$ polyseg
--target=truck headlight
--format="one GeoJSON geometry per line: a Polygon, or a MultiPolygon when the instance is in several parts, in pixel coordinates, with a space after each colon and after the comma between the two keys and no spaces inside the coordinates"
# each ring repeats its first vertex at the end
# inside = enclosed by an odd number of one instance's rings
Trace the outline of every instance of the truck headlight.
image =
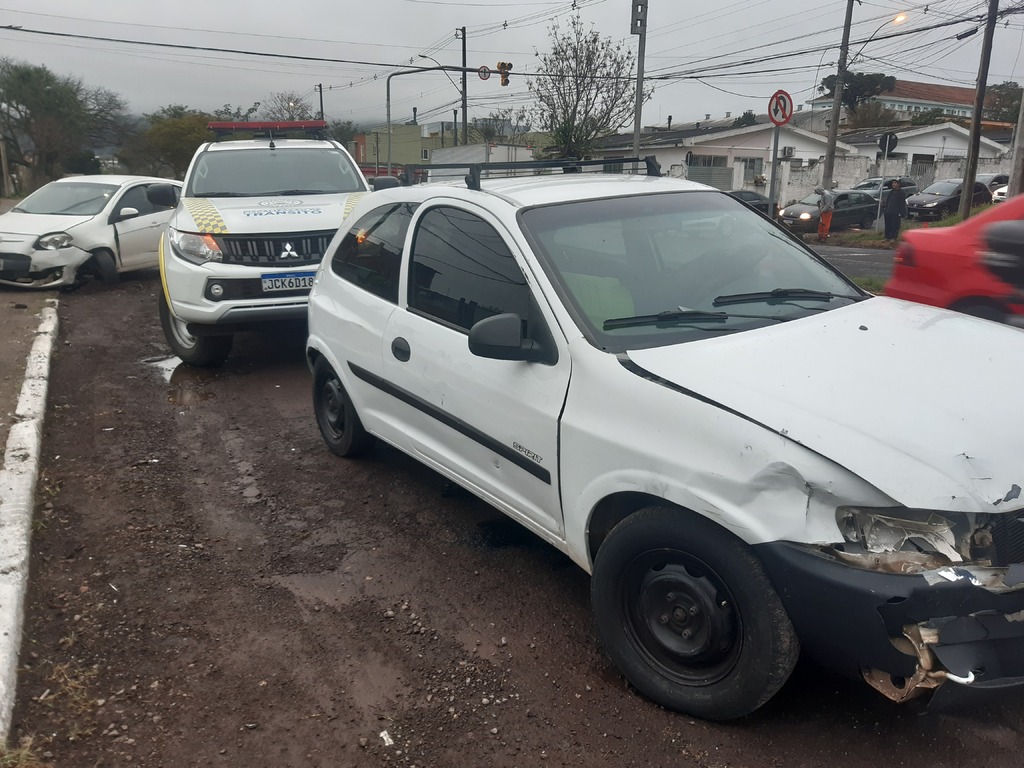
{"type": "Polygon", "coordinates": [[[52,232],[43,235],[38,238],[35,245],[36,249],[57,250],[69,246],[72,241],[72,236],[65,232],[52,232]]]}
{"type": "Polygon", "coordinates": [[[173,229],[169,229],[168,234],[174,253],[178,256],[191,263],[201,265],[212,261],[219,262],[223,260],[221,251],[216,241],[212,235],[208,234],[191,233],[173,229]]]}

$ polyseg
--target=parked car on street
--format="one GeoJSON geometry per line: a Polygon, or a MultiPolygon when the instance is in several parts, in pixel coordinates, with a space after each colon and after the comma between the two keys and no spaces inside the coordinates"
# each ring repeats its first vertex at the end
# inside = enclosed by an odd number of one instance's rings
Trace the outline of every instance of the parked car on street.
{"type": "Polygon", "coordinates": [[[877,202],[880,196],[883,204],[891,190],[893,180],[899,180],[901,189],[908,197],[916,193],[918,189],[916,182],[911,178],[904,176],[889,176],[885,177],[870,177],[863,180],[854,185],[852,189],[867,193],[877,202]]]}
{"type": "Polygon", "coordinates": [[[998,203],[1005,202],[1008,194],[1008,185],[1003,185],[994,190],[992,194],[992,203],[998,203]]]}
{"type": "MultiPolygon", "coordinates": [[[[313,375],[312,410],[327,448],[342,457],[355,457],[380,440],[415,458],[510,516],[590,572],[595,626],[609,655],[633,686],[664,707],[711,719],[739,718],[763,705],[786,682],[800,652],[864,681],[896,702],[927,694],[946,704],[1024,683],[1024,498],[1020,492],[1024,410],[1017,407],[1024,370],[1024,333],[965,315],[866,293],[769,220],[723,192],[684,180],[660,178],[652,161],[646,178],[616,174],[521,175],[482,179],[483,167],[471,166],[465,183],[426,184],[375,192],[360,198],[327,249],[310,293],[307,359],[313,375]]],[[[578,171],[606,160],[575,163],[578,171]]]]}
{"type": "Polygon", "coordinates": [[[74,285],[88,276],[98,277],[105,282],[116,282],[120,273],[157,266],[158,243],[163,229],[171,217],[181,186],[179,182],[157,177],[114,175],[81,175],[53,181],[38,189],[0,217],[0,284],[23,288],[60,288],[74,285]],[[147,190],[155,184],[167,185],[167,204],[154,205],[147,198],[147,190]]]}
{"type": "Polygon", "coordinates": [[[739,189],[741,190],[733,190],[726,193],[745,203],[751,207],[772,218],[777,217],[778,209],[778,205],[776,205],[774,214],[770,211],[771,203],[768,197],[753,190],[739,189]]]}
{"type": "Polygon", "coordinates": [[[1024,293],[997,276],[984,262],[985,244],[984,229],[993,222],[1024,219],[1024,196],[1016,196],[1006,202],[983,211],[954,226],[933,228],[917,228],[904,230],[894,257],[893,270],[883,289],[885,295],[940,307],[944,307],[992,320],[1003,321],[1015,316],[1024,316],[1024,293]]]}
{"type": "MultiPolygon", "coordinates": [[[[865,192],[852,190],[833,190],[835,197],[831,229],[835,230],[847,227],[858,227],[866,229],[872,226],[877,217],[878,201],[865,192]]],[[[797,203],[785,206],[779,213],[780,222],[792,231],[803,233],[817,231],[819,219],[818,201],[820,196],[816,193],[811,193],[797,203]]]]}
{"type": "Polygon", "coordinates": [[[997,188],[1008,185],[1009,177],[1008,173],[982,173],[976,175],[976,181],[983,183],[989,188],[990,192],[994,193],[997,188]]]}
{"type": "MultiPolygon", "coordinates": [[[[955,213],[959,210],[964,180],[954,178],[934,182],[918,194],[908,197],[907,201],[908,219],[940,219],[955,213]]],[[[974,187],[972,206],[982,205],[991,202],[992,194],[984,183],[976,181],[974,187]]]]}

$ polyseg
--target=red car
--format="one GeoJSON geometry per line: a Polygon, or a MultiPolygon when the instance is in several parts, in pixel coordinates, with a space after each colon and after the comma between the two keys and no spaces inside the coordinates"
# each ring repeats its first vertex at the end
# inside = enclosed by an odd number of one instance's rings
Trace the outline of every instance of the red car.
{"type": "Polygon", "coordinates": [[[894,259],[893,271],[883,290],[884,295],[956,310],[991,320],[1006,321],[1013,315],[1024,316],[1024,293],[1005,282],[984,266],[980,256],[985,249],[983,230],[993,222],[1007,220],[1024,220],[1024,194],[988,209],[955,226],[939,228],[921,228],[904,231],[894,259]]]}

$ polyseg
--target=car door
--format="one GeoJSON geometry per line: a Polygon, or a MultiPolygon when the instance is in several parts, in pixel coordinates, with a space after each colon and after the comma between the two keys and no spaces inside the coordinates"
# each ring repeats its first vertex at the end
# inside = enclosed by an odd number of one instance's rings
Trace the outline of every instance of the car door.
{"type": "Polygon", "coordinates": [[[561,536],[563,531],[558,483],[558,421],[568,388],[570,359],[547,303],[537,291],[535,279],[507,230],[491,214],[465,203],[436,204],[418,212],[403,273],[404,306],[390,316],[383,338],[383,381],[379,383],[395,398],[403,433],[395,438],[416,456],[529,526],[561,536]],[[509,312],[519,315],[529,338],[545,338],[560,348],[553,364],[490,359],[473,355],[468,348],[468,330],[480,319],[509,312]]]}
{"type": "Polygon", "coordinates": [[[169,207],[156,208],[147,198],[146,191],[148,184],[137,184],[124,190],[111,209],[110,222],[114,227],[115,251],[119,270],[128,270],[156,266],[159,239],[170,218],[173,208],[169,207]],[[128,209],[134,209],[139,212],[134,215],[124,213],[128,209]]]}
{"type": "Polygon", "coordinates": [[[853,222],[851,206],[852,202],[849,194],[841,193],[836,195],[834,203],[833,223],[832,224],[833,228],[838,228],[848,226],[853,222]]]}
{"type": "Polygon", "coordinates": [[[991,193],[986,185],[980,182],[975,182],[974,193],[972,201],[974,205],[979,205],[987,203],[991,201],[991,193]]]}

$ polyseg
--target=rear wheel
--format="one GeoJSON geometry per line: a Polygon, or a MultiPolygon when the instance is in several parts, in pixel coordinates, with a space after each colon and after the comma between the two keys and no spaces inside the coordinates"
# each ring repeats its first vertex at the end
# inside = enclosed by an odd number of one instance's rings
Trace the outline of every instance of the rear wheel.
{"type": "Polygon", "coordinates": [[[861,229],[867,230],[872,228],[874,224],[875,220],[874,214],[867,213],[864,217],[861,222],[861,229]]]}
{"type": "Polygon", "coordinates": [[[313,405],[317,424],[325,443],[332,452],[341,457],[354,457],[363,453],[373,444],[373,438],[364,428],[352,402],[341,382],[337,374],[325,358],[319,357],[314,366],[313,405]]]}
{"type": "Polygon", "coordinates": [[[707,519],[673,507],[649,507],[636,512],[614,528],[599,549],[593,569],[592,598],[597,629],[609,655],[636,689],[662,706],[708,719],[725,720],[749,714],[769,700],[787,680],[799,655],[799,644],[791,623],[761,563],[747,545],[707,519]]]}
{"type": "Polygon", "coordinates": [[[168,307],[165,295],[161,292],[159,302],[159,309],[161,324],[166,339],[173,352],[185,363],[198,367],[208,367],[221,365],[228,357],[233,343],[233,335],[194,336],[188,330],[185,322],[174,316],[168,307]]]}

